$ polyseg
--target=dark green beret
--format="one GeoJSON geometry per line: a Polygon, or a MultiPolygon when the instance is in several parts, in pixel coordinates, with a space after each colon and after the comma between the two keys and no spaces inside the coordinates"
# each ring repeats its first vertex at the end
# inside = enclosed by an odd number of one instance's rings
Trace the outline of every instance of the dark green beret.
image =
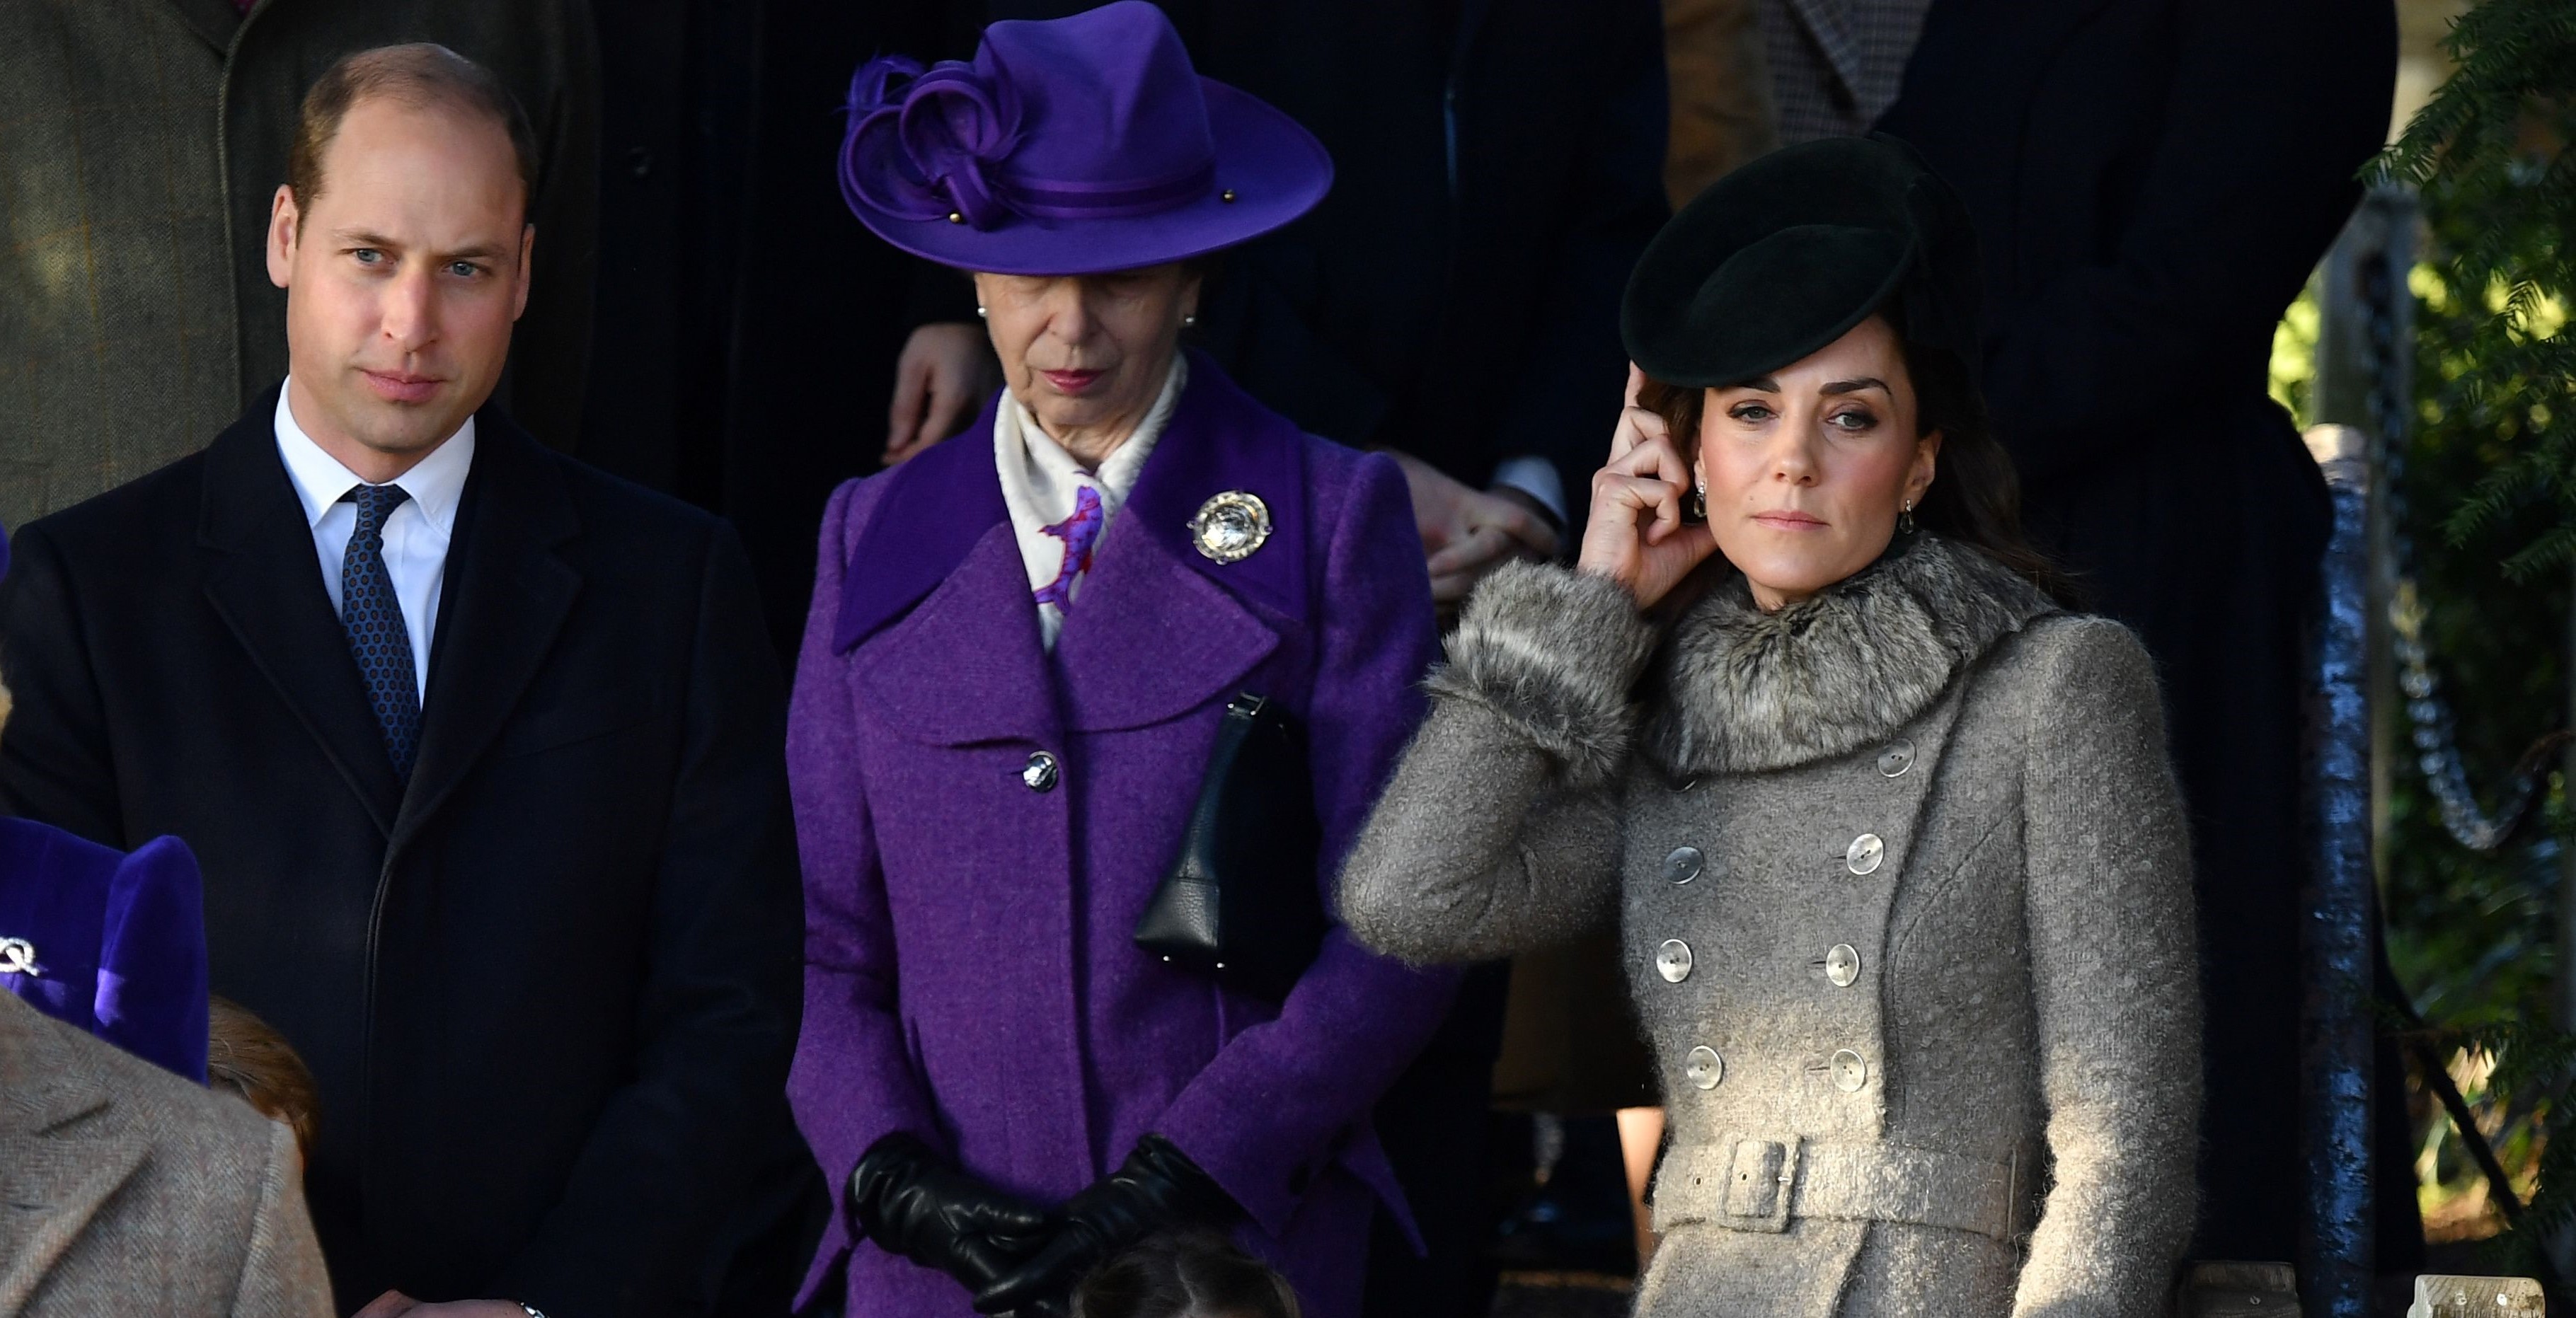
{"type": "Polygon", "coordinates": [[[1630,278],[1623,301],[1622,331],[1629,355],[1651,378],[1681,386],[1726,387],[1763,376],[1825,347],[1884,307],[1899,333],[1917,346],[1947,350],[1971,366],[1980,360],[1974,233],[1959,197],[1908,146],[1889,136],[1863,138],[1829,138],[1783,148],[1742,166],[1712,185],[1675,215],[1649,246],[1630,278]]]}

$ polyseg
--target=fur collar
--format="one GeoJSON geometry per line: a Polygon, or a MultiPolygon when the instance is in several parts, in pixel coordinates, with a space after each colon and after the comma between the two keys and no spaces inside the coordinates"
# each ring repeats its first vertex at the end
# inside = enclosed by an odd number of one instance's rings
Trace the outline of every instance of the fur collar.
{"type": "Polygon", "coordinates": [[[1926,534],[1841,584],[1772,614],[1755,607],[1744,579],[1737,574],[1692,606],[1675,622],[1653,662],[1643,749],[1649,758],[1675,774],[1759,772],[1847,754],[1893,733],[1933,703],[1959,673],[2004,637],[2057,608],[2039,589],[1973,548],[1926,534]]]}

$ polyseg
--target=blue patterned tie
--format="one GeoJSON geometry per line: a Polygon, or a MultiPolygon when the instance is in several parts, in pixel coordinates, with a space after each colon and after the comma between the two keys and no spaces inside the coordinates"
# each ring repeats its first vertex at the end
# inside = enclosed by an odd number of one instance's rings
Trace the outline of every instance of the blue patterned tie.
{"type": "Polygon", "coordinates": [[[407,782],[417,754],[420,725],[420,708],[413,649],[383,555],[383,529],[386,518],[410,496],[398,485],[360,485],[342,497],[356,504],[356,523],[345,553],[342,574],[342,621],[396,774],[407,782]]]}

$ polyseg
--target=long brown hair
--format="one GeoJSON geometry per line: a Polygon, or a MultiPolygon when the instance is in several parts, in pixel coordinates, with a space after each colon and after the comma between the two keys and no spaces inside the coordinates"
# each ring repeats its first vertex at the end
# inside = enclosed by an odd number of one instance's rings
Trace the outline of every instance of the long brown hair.
{"type": "MultiPolygon", "coordinates": [[[[1983,396],[1972,370],[1952,352],[1919,344],[1899,336],[1902,355],[1915,396],[1918,436],[1938,431],[1943,436],[1936,476],[1914,513],[1919,527],[1979,550],[2038,587],[2065,608],[2084,607],[2078,584],[2030,542],[2021,524],[2019,480],[2011,457],[1995,437],[1983,396]]],[[[1649,377],[1639,389],[1638,404],[1660,416],[1687,455],[1696,453],[1707,389],[1669,384],[1649,377]]]]}

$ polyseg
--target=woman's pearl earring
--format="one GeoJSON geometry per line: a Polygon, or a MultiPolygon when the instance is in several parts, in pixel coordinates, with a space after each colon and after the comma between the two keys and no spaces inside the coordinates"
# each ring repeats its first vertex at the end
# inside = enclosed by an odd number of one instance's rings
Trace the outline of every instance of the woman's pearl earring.
{"type": "Polygon", "coordinates": [[[1193,328],[1198,322],[1198,318],[1194,312],[1182,316],[1180,323],[1183,328],[1193,328]]]}
{"type": "Polygon", "coordinates": [[[986,307],[979,304],[975,312],[980,319],[985,319],[988,315],[988,311],[986,307]]]}
{"type": "Polygon", "coordinates": [[[1897,529],[1900,534],[1911,535],[1917,531],[1917,525],[1912,510],[1916,502],[1910,498],[1902,503],[1899,517],[1897,521],[1897,529]]]}

